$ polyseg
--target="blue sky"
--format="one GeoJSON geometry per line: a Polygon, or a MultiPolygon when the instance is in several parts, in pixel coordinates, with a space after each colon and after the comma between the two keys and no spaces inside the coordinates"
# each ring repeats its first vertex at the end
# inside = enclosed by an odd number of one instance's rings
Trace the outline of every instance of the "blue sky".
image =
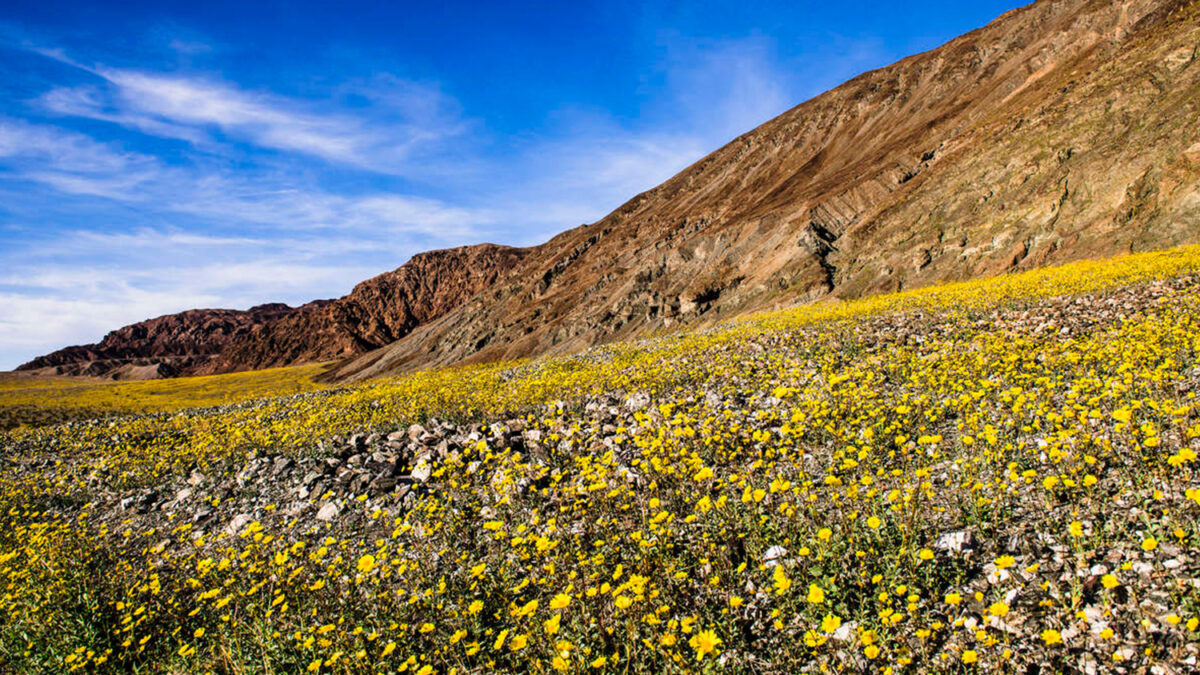
{"type": "Polygon", "coordinates": [[[486,241],[533,245],[568,227],[592,221],[745,131],[861,72],[936,46],[1021,4],[1010,0],[933,0],[908,3],[842,2],[574,2],[532,4],[428,2],[68,2],[7,0],[0,9],[0,370],[62,346],[99,340],[110,328],[192,307],[245,307],[268,301],[298,302],[346,294],[357,281],[396,267],[421,250],[486,241]]]}

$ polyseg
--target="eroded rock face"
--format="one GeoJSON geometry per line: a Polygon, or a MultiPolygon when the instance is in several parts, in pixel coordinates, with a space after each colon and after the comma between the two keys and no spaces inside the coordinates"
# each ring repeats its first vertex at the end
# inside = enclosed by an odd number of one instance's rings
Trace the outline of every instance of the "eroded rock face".
{"type": "Polygon", "coordinates": [[[355,356],[386,345],[407,335],[415,328],[456,308],[509,272],[523,260],[528,250],[488,244],[420,253],[398,269],[360,283],[349,295],[329,303],[313,312],[297,313],[243,334],[233,341],[219,359],[208,363],[196,372],[225,372],[324,361],[355,356]]]}
{"type": "Polygon", "coordinates": [[[224,309],[197,309],[150,319],[115,330],[106,335],[99,343],[69,347],[35,359],[21,366],[18,370],[60,375],[104,377],[115,379],[150,379],[187,373],[212,361],[228,344],[262,326],[287,316],[306,313],[321,306],[321,301],[298,308],[279,303],[261,305],[244,311],[224,309]]]}
{"type": "Polygon", "coordinates": [[[653,190],[640,194],[596,224],[572,229],[533,249],[518,270],[472,301],[381,351],[368,354],[330,374],[333,379],[355,379],[424,366],[567,352],[680,325],[709,323],[741,312],[828,298],[853,297],[1061,262],[1200,240],[1200,165],[1196,164],[1199,6],[1180,0],[1054,0],[1012,10],[989,25],[938,48],[855,78],[736,139],[653,190]]]}

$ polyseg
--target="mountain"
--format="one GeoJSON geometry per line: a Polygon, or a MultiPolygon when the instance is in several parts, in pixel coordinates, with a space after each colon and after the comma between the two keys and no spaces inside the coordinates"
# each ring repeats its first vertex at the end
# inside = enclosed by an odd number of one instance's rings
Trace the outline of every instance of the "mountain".
{"type": "Polygon", "coordinates": [[[1013,11],[941,47],[856,78],[790,110],[722,147],[656,188],[640,194],[595,224],[570,230],[531,250],[521,265],[470,301],[385,348],[353,359],[328,375],[348,381],[418,367],[566,352],[685,324],[701,325],[744,312],[791,303],[853,297],[1077,259],[1200,241],[1200,128],[1196,115],[1200,96],[1200,3],[1177,0],[1045,0],[1013,11]]]}
{"type": "Polygon", "coordinates": [[[45,374],[102,377],[114,379],[149,379],[187,374],[213,360],[231,341],[282,317],[305,314],[324,303],[319,301],[299,308],[277,303],[261,305],[245,311],[225,309],[196,309],[150,319],[115,330],[107,334],[99,343],[68,347],[35,359],[19,367],[19,371],[33,371],[45,374]]]}
{"type": "Polygon", "coordinates": [[[376,349],[401,338],[417,326],[454,309],[521,261],[526,251],[509,247],[484,244],[418,254],[399,268],[358,284],[348,296],[335,300],[318,300],[295,309],[283,304],[267,304],[247,310],[209,309],[191,310],[144,321],[112,331],[98,344],[68,347],[20,366],[18,370],[47,374],[136,379],[219,373],[345,358],[376,349]]]}
{"type": "Polygon", "coordinates": [[[743,313],[794,303],[837,300],[1073,260],[1200,241],[1200,3],[1178,0],[1040,0],[939,47],[861,76],[797,106],[710,154],[666,182],[635,197],[598,222],[567,231],[529,250],[486,245],[422,254],[393,272],[362,283],[346,298],[237,330],[217,355],[180,367],[177,372],[219,372],[345,358],[326,378],[347,381],[422,367],[569,352],[684,325],[701,326],[743,313]]]}
{"type": "Polygon", "coordinates": [[[329,303],[312,312],[295,313],[241,335],[230,343],[220,356],[196,372],[225,372],[331,360],[353,356],[384,346],[406,336],[415,328],[456,308],[519,264],[527,250],[489,244],[420,253],[398,269],[375,277],[357,285],[349,295],[329,303]]]}

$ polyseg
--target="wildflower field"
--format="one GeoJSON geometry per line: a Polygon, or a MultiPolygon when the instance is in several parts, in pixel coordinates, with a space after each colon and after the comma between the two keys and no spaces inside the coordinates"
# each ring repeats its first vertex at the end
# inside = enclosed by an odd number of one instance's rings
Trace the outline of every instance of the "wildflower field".
{"type": "MultiPolygon", "coordinates": [[[[755,316],[713,329],[594,349],[572,357],[429,371],[349,387],[297,392],[285,377],[276,396],[198,409],[125,408],[105,419],[19,427],[0,435],[0,613],[0,672],[438,673],[543,672],[1196,672],[1200,621],[1200,484],[1194,463],[1200,443],[1200,248],[1190,247],[755,316]]],[[[26,391],[20,405],[38,405],[38,394],[26,391]]]]}
{"type": "Polygon", "coordinates": [[[64,377],[34,377],[19,373],[0,375],[0,429],[10,429],[20,426],[40,426],[50,423],[148,411],[162,411],[232,403],[288,393],[300,393],[320,388],[313,378],[325,371],[324,365],[307,365],[252,372],[165,380],[132,381],[119,383],[64,377]]]}

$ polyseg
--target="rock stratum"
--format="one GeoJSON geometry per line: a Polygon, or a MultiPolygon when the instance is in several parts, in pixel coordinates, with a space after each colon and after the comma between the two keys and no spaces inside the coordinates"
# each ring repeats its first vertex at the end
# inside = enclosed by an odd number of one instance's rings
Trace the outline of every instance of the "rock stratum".
{"type": "Polygon", "coordinates": [[[988,25],[937,48],[854,78],[743,135],[593,224],[571,229],[530,250],[505,249],[504,259],[482,270],[452,270],[456,262],[409,269],[398,284],[365,282],[369,302],[335,302],[314,312],[296,313],[239,335],[221,355],[198,366],[202,373],[350,357],[327,375],[333,380],[354,380],[415,368],[579,351],[589,346],[794,303],[847,298],[1200,240],[1200,90],[1200,5],[1182,0],[1045,0],[1006,13],[988,25]]]}

